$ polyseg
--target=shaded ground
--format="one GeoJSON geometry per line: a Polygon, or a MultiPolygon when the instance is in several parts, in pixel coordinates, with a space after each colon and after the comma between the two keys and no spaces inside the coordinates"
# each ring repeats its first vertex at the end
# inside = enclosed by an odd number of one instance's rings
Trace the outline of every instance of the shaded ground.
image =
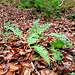
{"type": "MultiPolygon", "coordinates": [[[[53,23],[57,25],[51,25],[51,28],[45,31],[47,33],[51,33],[58,32],[63,34],[68,37],[70,41],[73,45],[74,47],[73,49],[69,48],[66,48],[73,51],[74,51],[74,53],[73,54],[67,53],[69,52],[64,51],[64,59],[61,61],[59,61],[55,62],[57,61],[53,58],[50,58],[51,63],[50,68],[47,63],[48,62],[45,62],[43,58],[42,58],[35,52],[34,52],[36,56],[37,61],[34,60],[34,56],[31,49],[29,48],[27,44],[26,44],[22,41],[20,40],[22,39],[17,36],[13,35],[13,33],[11,32],[12,34],[11,34],[9,39],[2,40],[3,36],[0,36],[0,75],[28,75],[32,74],[30,75],[70,75],[68,74],[74,72],[75,74],[75,60],[74,62],[75,58],[74,59],[75,55],[75,28],[75,19],[71,20],[70,18],[70,20],[66,18],[69,14],[70,16],[70,11],[73,11],[72,10],[72,8],[69,12],[68,12],[65,14],[61,14],[61,18],[52,18],[48,21],[44,21],[43,17],[42,19],[41,17],[40,20],[39,26],[40,25],[48,23],[53,23]]],[[[25,38],[29,37],[28,36],[29,29],[33,24],[32,25],[33,21],[34,21],[38,19],[39,18],[35,17],[36,16],[31,13],[33,12],[29,10],[31,9],[26,9],[22,10],[18,7],[19,8],[15,8],[15,6],[10,4],[10,3],[1,4],[0,2],[0,23],[2,23],[2,19],[4,14],[4,21],[5,23],[9,21],[11,21],[11,23],[18,24],[18,28],[24,32],[22,33],[25,38]]],[[[43,40],[42,45],[44,46],[48,46],[47,41],[46,44],[43,40]]],[[[0,30],[2,30],[2,24],[0,24],[0,30]]],[[[53,40],[56,38],[52,37],[52,39],[53,40]]],[[[47,37],[49,36],[46,37],[50,39],[51,37],[47,37]]]]}

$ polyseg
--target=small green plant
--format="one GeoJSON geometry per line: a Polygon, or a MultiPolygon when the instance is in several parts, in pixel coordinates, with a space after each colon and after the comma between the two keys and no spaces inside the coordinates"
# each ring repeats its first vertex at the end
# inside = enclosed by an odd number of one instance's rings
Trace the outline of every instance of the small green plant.
{"type": "Polygon", "coordinates": [[[7,31],[9,30],[13,31],[13,33],[17,35],[22,38],[24,38],[22,39],[26,42],[25,38],[23,37],[21,33],[23,32],[17,28],[16,29],[12,27],[17,27],[17,24],[11,24],[11,21],[8,22],[3,25],[5,25],[4,28],[6,28],[6,32],[4,34],[5,37],[2,39],[9,38],[9,36],[7,35],[12,34],[7,31]]]}
{"type": "Polygon", "coordinates": [[[59,6],[61,3],[61,1],[60,0],[22,0],[20,3],[16,4],[17,6],[20,5],[21,7],[21,9],[26,8],[36,8],[36,11],[34,12],[39,12],[37,11],[42,12],[41,15],[42,16],[49,17],[55,14],[55,10],[56,12],[57,8],[61,7],[59,6]]]}
{"type": "Polygon", "coordinates": [[[37,45],[33,45],[35,46],[30,47],[36,49],[36,53],[37,51],[45,60],[46,61],[47,61],[50,66],[50,61],[48,53],[43,46],[37,45]]]}
{"type": "Polygon", "coordinates": [[[43,38],[45,39],[42,35],[41,37],[41,32],[42,32],[48,28],[49,28],[50,24],[46,24],[40,27],[38,27],[38,22],[41,20],[38,20],[34,22],[32,28],[31,28],[29,33],[28,42],[29,42],[28,45],[32,44],[37,41],[38,41],[43,38]],[[36,37],[37,37],[37,38],[36,39],[36,37]]]}
{"type": "Polygon", "coordinates": [[[50,55],[54,55],[52,56],[57,60],[62,60],[63,56],[63,54],[62,53],[57,50],[59,49],[55,49],[54,46],[53,46],[49,48],[54,52],[50,55]]]}
{"type": "Polygon", "coordinates": [[[65,39],[69,39],[64,35],[59,33],[50,33],[52,34],[48,34],[56,37],[59,37],[59,39],[57,39],[53,42],[50,43],[55,47],[59,47],[58,48],[62,47],[66,46],[65,45],[73,48],[72,44],[68,41],[65,39]]]}
{"type": "Polygon", "coordinates": [[[49,48],[53,51],[53,54],[52,54],[56,60],[62,60],[63,56],[64,55],[60,52],[57,51],[59,50],[54,48],[58,47],[57,48],[65,47],[65,45],[73,48],[72,44],[68,41],[65,39],[68,39],[66,36],[59,33],[52,33],[48,35],[52,35],[56,37],[59,37],[59,39],[57,39],[53,42],[50,42],[52,46],[52,47],[49,48]]]}
{"type": "MultiPolygon", "coordinates": [[[[55,49],[56,46],[58,48],[64,47],[66,43],[66,46],[69,46],[73,48],[72,44],[68,41],[66,39],[69,39],[66,36],[59,33],[51,33],[51,34],[49,34],[49,36],[52,36],[52,35],[56,37],[59,37],[59,39],[56,39],[54,42],[50,42],[50,44],[53,45],[50,48],[53,51],[53,54],[52,54],[54,58],[55,58],[56,60],[62,60],[63,57],[63,54],[61,52],[58,51],[58,49],[55,49]]],[[[40,27],[38,27],[38,22],[39,22],[39,20],[35,21],[33,24],[32,28],[30,29],[30,32],[29,32],[29,37],[28,37],[28,45],[35,43],[36,41],[39,41],[42,38],[46,40],[46,38],[44,38],[44,36],[41,36],[41,32],[43,32],[44,30],[49,28],[50,24],[46,24],[40,27]]],[[[46,50],[45,51],[43,46],[40,46],[40,45],[35,45],[30,48],[35,48],[37,52],[48,62],[48,65],[50,62],[49,62],[49,56],[46,56],[46,55],[48,55],[48,52],[46,52],[46,50]],[[39,51],[39,50],[41,50],[39,51]],[[41,51],[41,52],[40,52],[41,51]],[[45,53],[45,54],[44,54],[45,53]],[[42,55],[43,54],[43,55],[42,55]],[[45,57],[44,57],[45,56],[45,57]],[[46,59],[47,59],[47,60],[46,59]]]]}
{"type": "MultiPolygon", "coordinates": [[[[41,36],[41,32],[42,32],[48,28],[49,28],[50,24],[46,24],[40,27],[39,28],[38,24],[40,20],[38,20],[34,22],[32,28],[30,29],[29,36],[27,40],[28,40],[28,45],[32,44],[38,41],[43,38],[44,39],[45,39],[44,36],[41,36]]],[[[37,45],[32,46],[30,47],[36,49],[36,53],[37,51],[48,63],[50,66],[50,61],[48,53],[43,46],[37,45]]]]}
{"type": "MultiPolygon", "coordinates": [[[[40,20],[38,20],[34,22],[32,27],[29,32],[29,37],[27,39],[28,46],[30,46],[30,47],[35,49],[38,54],[39,52],[40,56],[41,56],[46,60],[44,61],[48,61],[47,62],[50,66],[50,58],[48,54],[49,54],[47,50],[46,51],[45,47],[41,46],[37,44],[36,43],[33,47],[31,44],[35,44],[33,43],[38,42],[42,39],[47,40],[44,36],[41,35],[41,31],[42,32],[47,29],[48,29],[51,24],[47,24],[43,25],[40,27],[39,28],[38,24],[40,20]]],[[[65,39],[68,39],[66,36],[59,33],[52,33],[47,35],[51,36],[52,36],[52,35],[56,37],[59,37],[59,39],[57,39],[53,42],[50,42],[52,46],[51,45],[50,50],[54,51],[53,52],[52,54],[55,59],[58,60],[62,60],[63,54],[62,53],[58,51],[59,50],[54,48],[58,47],[56,48],[64,47],[65,43],[67,47],[68,46],[69,46],[73,48],[72,44],[65,39]]],[[[12,30],[14,34],[15,34],[24,39],[26,43],[26,41],[25,39],[22,35],[21,32],[18,28],[14,29],[16,28],[12,28],[16,25],[14,24],[10,24],[10,22],[4,24],[7,26],[5,26],[6,30],[12,30]]]]}
{"type": "Polygon", "coordinates": [[[75,73],[68,73],[71,75],[75,75],[75,73]]]}

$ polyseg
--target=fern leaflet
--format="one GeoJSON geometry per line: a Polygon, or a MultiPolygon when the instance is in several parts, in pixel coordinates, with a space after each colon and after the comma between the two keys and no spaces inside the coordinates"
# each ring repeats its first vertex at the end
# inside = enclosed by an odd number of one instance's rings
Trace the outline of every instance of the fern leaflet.
{"type": "Polygon", "coordinates": [[[35,45],[31,47],[34,48],[35,48],[38,53],[46,60],[49,65],[50,65],[50,61],[48,53],[43,46],[35,45]]]}

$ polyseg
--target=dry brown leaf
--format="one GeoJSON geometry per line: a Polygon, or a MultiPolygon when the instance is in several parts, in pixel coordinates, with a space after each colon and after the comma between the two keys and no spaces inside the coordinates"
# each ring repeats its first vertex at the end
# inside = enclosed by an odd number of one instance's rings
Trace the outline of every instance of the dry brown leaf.
{"type": "Polygon", "coordinates": [[[30,69],[26,69],[28,70],[25,70],[24,75],[30,75],[30,71],[31,73],[30,69]]]}
{"type": "Polygon", "coordinates": [[[12,64],[8,64],[9,68],[10,67],[9,71],[13,71],[13,72],[20,69],[19,68],[19,67],[16,66],[12,64]]]}

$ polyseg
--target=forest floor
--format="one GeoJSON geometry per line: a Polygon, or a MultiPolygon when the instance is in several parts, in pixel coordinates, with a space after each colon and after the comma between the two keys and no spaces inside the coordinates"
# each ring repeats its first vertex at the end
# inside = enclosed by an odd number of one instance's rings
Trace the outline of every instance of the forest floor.
{"type": "MultiPolygon", "coordinates": [[[[35,54],[39,55],[37,56],[36,57],[37,61],[34,60],[34,56],[31,49],[28,46],[22,39],[15,35],[10,31],[12,33],[10,36],[9,34],[9,39],[3,39],[4,36],[1,35],[0,38],[0,75],[69,75],[69,73],[75,73],[75,19],[67,19],[67,17],[71,15],[71,11],[75,10],[75,8],[71,8],[70,10],[66,10],[66,13],[61,13],[61,14],[60,18],[54,18],[54,17],[47,20],[49,21],[44,21],[44,18],[40,18],[40,20],[39,25],[50,23],[54,23],[56,25],[51,25],[51,26],[47,31],[46,29],[45,33],[55,33],[57,32],[65,35],[73,45],[73,49],[68,47],[65,49],[71,50],[69,51],[73,51],[72,55],[70,52],[64,51],[64,57],[62,61],[57,61],[52,58],[50,63],[50,66],[48,65],[46,61],[45,62],[41,56],[40,58],[40,55],[36,53],[35,54]],[[60,62],[61,64],[58,63],[60,62]]],[[[9,3],[7,3],[1,4],[0,2],[0,30],[2,30],[3,19],[4,19],[4,23],[8,23],[6,22],[11,21],[11,24],[18,24],[17,28],[18,28],[22,31],[23,31],[22,35],[26,38],[28,37],[28,34],[29,30],[33,24],[33,21],[37,20],[38,18],[39,20],[39,18],[32,14],[32,10],[31,12],[30,9],[26,9],[22,10],[18,7],[19,8],[14,7],[16,6],[9,3]]],[[[51,37],[47,36],[47,37],[49,40],[54,40],[55,39],[54,37],[51,39],[51,37]]],[[[44,41],[42,42],[43,46],[45,45],[44,41]]]]}

